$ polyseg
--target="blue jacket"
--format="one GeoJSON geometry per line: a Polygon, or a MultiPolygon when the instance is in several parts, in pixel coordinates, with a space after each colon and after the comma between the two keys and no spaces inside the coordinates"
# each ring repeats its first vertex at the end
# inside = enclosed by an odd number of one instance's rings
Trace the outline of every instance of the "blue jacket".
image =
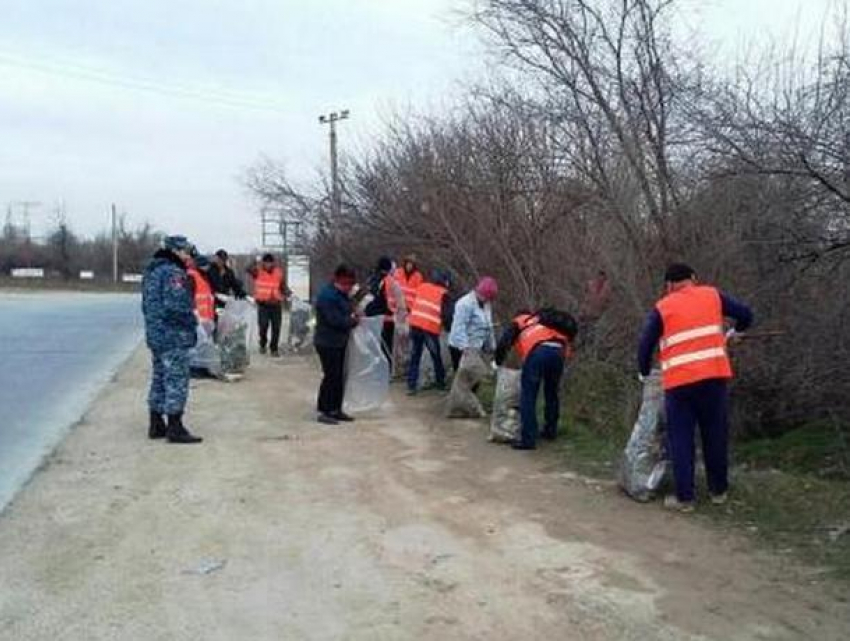
{"type": "Polygon", "coordinates": [[[159,353],[176,349],[189,349],[195,345],[197,320],[194,310],[194,298],[190,279],[182,262],[173,252],[166,250],[159,250],[145,270],[142,285],[142,310],[144,315],[147,344],[151,351],[159,353]]]}
{"type": "MultiPolygon", "coordinates": [[[[650,374],[655,350],[658,343],[663,334],[663,324],[661,316],[657,309],[652,309],[645,322],[638,350],[638,362],[639,372],[646,377],[650,374]]],[[[749,307],[720,291],[723,317],[734,319],[735,323],[734,329],[738,332],[746,331],[753,324],[753,313],[749,307]]]]}
{"type": "Polygon", "coordinates": [[[316,318],[316,326],[314,338],[314,343],[317,347],[338,348],[344,348],[347,344],[351,330],[356,326],[357,322],[353,316],[354,309],[351,301],[347,295],[341,291],[332,283],[328,283],[318,293],[315,304],[316,318]]]}

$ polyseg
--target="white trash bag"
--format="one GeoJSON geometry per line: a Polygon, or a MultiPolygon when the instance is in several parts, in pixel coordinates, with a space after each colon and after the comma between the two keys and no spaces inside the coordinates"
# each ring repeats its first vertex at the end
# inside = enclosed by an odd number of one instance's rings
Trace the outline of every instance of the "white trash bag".
{"type": "Polygon", "coordinates": [[[521,425],[520,409],[521,387],[521,370],[500,367],[497,372],[496,384],[493,401],[493,411],[490,428],[489,441],[511,443],[520,437],[521,425]]]}
{"type": "Polygon", "coordinates": [[[625,493],[637,501],[644,502],[650,501],[658,491],[667,476],[669,469],[666,453],[663,407],[663,395],[660,370],[654,370],[643,382],[642,403],[633,430],[624,452],[620,467],[618,482],[625,493]]]}
{"type": "Polygon", "coordinates": [[[200,321],[197,326],[197,339],[196,344],[190,353],[190,367],[194,370],[205,370],[211,375],[217,377],[221,375],[221,356],[219,348],[215,342],[215,323],[212,321],[200,321]]]}
{"type": "Polygon", "coordinates": [[[345,409],[351,412],[361,412],[376,409],[383,405],[388,396],[390,375],[389,365],[381,347],[381,333],[383,325],[383,317],[362,318],[352,332],[347,349],[346,362],[345,409]]]}
{"type": "Polygon", "coordinates": [[[490,369],[485,362],[479,350],[466,349],[463,354],[446,403],[446,417],[451,418],[482,418],[486,416],[486,412],[473,389],[485,379],[490,373],[490,369]]]}

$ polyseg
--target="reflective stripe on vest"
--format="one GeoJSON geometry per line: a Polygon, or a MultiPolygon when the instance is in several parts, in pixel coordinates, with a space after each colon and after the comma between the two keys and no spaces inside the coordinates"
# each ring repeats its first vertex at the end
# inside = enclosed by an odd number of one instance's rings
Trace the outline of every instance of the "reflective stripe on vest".
{"type": "Polygon", "coordinates": [[[441,314],[443,298],[447,290],[443,287],[428,282],[419,286],[416,292],[415,301],[409,317],[409,323],[411,327],[417,328],[432,334],[440,334],[442,327],[442,318],[441,314]]]}
{"type": "Polygon", "coordinates": [[[663,386],[667,390],[713,378],[727,379],[732,377],[731,364],[728,357],[723,326],[722,303],[718,289],[705,286],[688,286],[663,297],[656,306],[663,324],[663,335],[659,344],[663,386]]]}
{"type": "Polygon", "coordinates": [[[254,298],[259,302],[275,303],[283,300],[281,292],[281,285],[283,281],[283,272],[280,267],[276,267],[270,272],[262,268],[258,269],[254,278],[254,298]]]}
{"type": "Polygon", "coordinates": [[[565,336],[555,330],[540,324],[539,319],[532,315],[524,314],[516,317],[514,321],[520,329],[520,333],[516,341],[516,350],[522,361],[524,362],[530,353],[538,346],[543,343],[550,342],[556,342],[562,345],[566,356],[569,351],[569,339],[565,336]]]}
{"type": "Polygon", "coordinates": [[[412,272],[409,277],[402,267],[396,270],[394,277],[396,281],[399,285],[403,293],[408,311],[413,310],[418,288],[425,282],[421,272],[417,271],[412,272]]]}
{"type": "Polygon", "coordinates": [[[203,320],[215,320],[214,294],[211,287],[206,278],[199,273],[194,267],[187,270],[193,281],[194,291],[194,306],[199,316],[203,320]]]}

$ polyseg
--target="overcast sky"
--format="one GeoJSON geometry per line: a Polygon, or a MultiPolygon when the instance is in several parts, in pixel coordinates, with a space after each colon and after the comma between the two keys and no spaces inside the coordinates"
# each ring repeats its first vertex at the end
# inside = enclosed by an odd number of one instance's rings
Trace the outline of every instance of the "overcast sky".
{"type": "MultiPolygon", "coordinates": [[[[206,251],[221,246],[242,250],[260,245],[258,217],[238,177],[262,153],[284,161],[292,174],[308,178],[327,157],[326,131],[316,123],[319,113],[348,107],[353,117],[341,126],[341,146],[366,144],[384,114],[410,105],[440,107],[457,94],[460,80],[482,74],[485,63],[471,33],[460,26],[454,10],[465,3],[451,0],[0,0],[0,207],[18,201],[41,201],[32,211],[33,232],[45,230],[57,203],[64,201],[71,226],[80,233],[93,233],[107,226],[109,203],[116,202],[132,226],[146,220],[169,233],[186,233],[206,251]]],[[[833,0],[697,0],[682,15],[686,24],[704,31],[714,55],[729,60],[755,37],[809,38],[833,0]]],[[[21,206],[12,206],[19,219],[21,206]]]]}

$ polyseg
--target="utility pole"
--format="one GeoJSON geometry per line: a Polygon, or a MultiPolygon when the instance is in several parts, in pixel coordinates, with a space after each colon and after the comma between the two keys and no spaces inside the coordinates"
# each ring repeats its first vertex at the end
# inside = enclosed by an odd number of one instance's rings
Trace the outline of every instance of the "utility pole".
{"type": "Polygon", "coordinates": [[[113,283],[117,283],[119,279],[118,274],[118,245],[117,218],[116,205],[112,202],[111,208],[112,252],[113,283]]]}
{"type": "MultiPolygon", "coordinates": [[[[320,124],[329,124],[329,131],[332,199],[331,209],[334,222],[338,222],[341,214],[341,198],[338,171],[337,136],[336,129],[336,122],[342,120],[348,119],[350,113],[348,109],[337,112],[331,112],[328,114],[319,116],[319,120],[320,124]]],[[[334,236],[334,241],[338,257],[341,251],[338,235],[335,231],[334,236]]]]}

